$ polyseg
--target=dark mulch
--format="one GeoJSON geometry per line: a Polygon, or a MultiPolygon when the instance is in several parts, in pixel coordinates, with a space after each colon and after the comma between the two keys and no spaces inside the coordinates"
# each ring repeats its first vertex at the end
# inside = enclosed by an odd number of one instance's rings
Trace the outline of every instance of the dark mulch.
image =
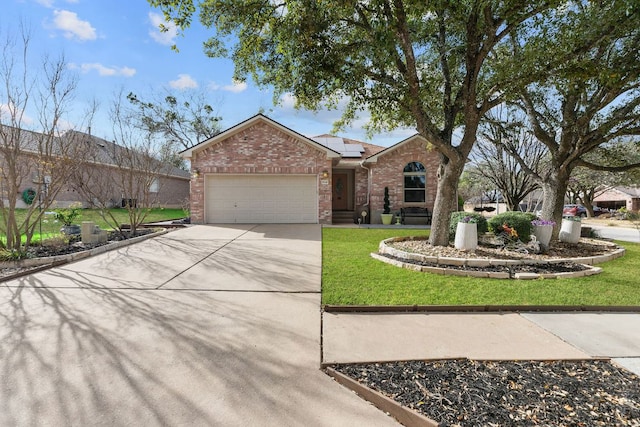
{"type": "Polygon", "coordinates": [[[501,265],[492,265],[479,267],[462,265],[452,265],[427,262],[395,257],[384,253],[382,256],[407,263],[417,265],[431,267],[439,267],[443,268],[467,271],[478,271],[501,272],[509,273],[511,278],[517,273],[527,273],[547,274],[567,272],[573,272],[586,270],[589,268],[581,264],[569,262],[526,264],[514,265],[507,266],[501,265]]]}
{"type": "MultiPolygon", "coordinates": [[[[74,236],[70,238],[68,242],[65,240],[50,239],[44,246],[31,246],[28,250],[28,258],[40,258],[71,254],[89,250],[118,241],[119,241],[152,233],[156,230],[149,228],[137,229],[134,237],[128,232],[118,232],[112,231],[108,233],[107,241],[102,243],[90,244],[82,244],[80,236],[74,236]]],[[[34,266],[32,267],[8,267],[0,268],[0,281],[9,279],[21,274],[26,274],[31,271],[40,271],[44,266],[34,266]]]]}
{"type": "Polygon", "coordinates": [[[123,231],[125,232],[110,231],[107,237],[107,241],[102,243],[97,243],[89,245],[82,243],[80,236],[71,236],[67,244],[48,244],[41,246],[30,246],[28,252],[30,258],[37,258],[71,254],[88,250],[115,242],[152,233],[154,229],[138,229],[133,237],[129,232],[123,231]]]}
{"type": "Polygon", "coordinates": [[[338,371],[445,426],[640,426],[640,381],[639,377],[606,361],[556,361],[550,362],[514,361],[486,362],[467,360],[447,360],[443,361],[419,361],[370,364],[340,365],[333,367],[338,371]]]}

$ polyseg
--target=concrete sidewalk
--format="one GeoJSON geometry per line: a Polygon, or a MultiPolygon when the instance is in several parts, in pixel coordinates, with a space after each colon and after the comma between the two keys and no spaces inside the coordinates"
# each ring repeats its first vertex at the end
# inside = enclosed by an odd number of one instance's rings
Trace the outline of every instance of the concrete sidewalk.
{"type": "Polygon", "coordinates": [[[594,357],[613,358],[615,362],[640,375],[640,313],[397,313],[323,313],[323,363],[370,362],[379,361],[462,358],[482,360],[538,360],[583,359],[594,357]]]}
{"type": "Polygon", "coordinates": [[[71,264],[0,284],[0,426],[220,426],[299,426],[397,425],[395,421],[320,372],[320,304],[321,226],[242,226],[220,227],[194,226],[71,264]]]}

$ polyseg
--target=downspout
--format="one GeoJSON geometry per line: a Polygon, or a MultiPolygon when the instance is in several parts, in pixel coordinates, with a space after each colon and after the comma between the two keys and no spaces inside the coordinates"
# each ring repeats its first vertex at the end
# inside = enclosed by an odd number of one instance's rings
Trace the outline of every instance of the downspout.
{"type": "Polygon", "coordinates": [[[371,183],[371,172],[370,168],[365,167],[364,164],[365,160],[364,160],[359,163],[360,167],[361,167],[367,171],[367,185],[368,183],[366,197],[366,203],[362,206],[369,206],[370,199],[371,183]]]}
{"type": "MultiPolygon", "coordinates": [[[[364,166],[365,159],[359,163],[360,167],[361,167],[367,171],[367,182],[366,203],[362,207],[366,207],[369,215],[369,219],[368,220],[370,224],[371,222],[371,216],[370,218],[371,213],[369,203],[370,205],[370,195],[372,183],[372,171],[371,169],[364,166]]],[[[360,213],[358,213],[358,218],[360,218],[360,213]]],[[[366,222],[364,218],[362,218],[364,223],[365,222],[366,222]]]]}

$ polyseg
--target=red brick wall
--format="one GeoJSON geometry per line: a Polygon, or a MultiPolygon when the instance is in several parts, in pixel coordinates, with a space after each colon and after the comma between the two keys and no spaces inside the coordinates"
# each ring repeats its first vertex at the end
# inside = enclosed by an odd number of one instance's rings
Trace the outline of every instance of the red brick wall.
{"type": "MultiPolygon", "coordinates": [[[[204,223],[204,195],[205,174],[221,174],[312,174],[318,176],[318,216],[320,224],[330,224],[332,215],[331,202],[331,188],[329,184],[322,184],[320,175],[325,169],[330,175],[332,165],[325,153],[298,139],[264,122],[258,122],[200,151],[195,152],[191,161],[192,169],[200,172],[199,176],[191,180],[191,217],[193,223],[204,223]]],[[[327,180],[331,183],[331,175],[327,180]]]]}
{"type": "Polygon", "coordinates": [[[415,139],[379,157],[377,163],[370,165],[372,181],[371,188],[370,205],[374,220],[380,216],[373,214],[377,211],[382,211],[384,202],[384,186],[389,187],[390,202],[392,212],[399,211],[401,207],[410,206],[421,206],[432,210],[434,205],[437,187],[437,169],[439,162],[438,152],[434,150],[427,150],[425,143],[419,139],[415,139]],[[403,200],[404,167],[408,162],[421,162],[426,167],[426,203],[405,204],[403,200]]]}

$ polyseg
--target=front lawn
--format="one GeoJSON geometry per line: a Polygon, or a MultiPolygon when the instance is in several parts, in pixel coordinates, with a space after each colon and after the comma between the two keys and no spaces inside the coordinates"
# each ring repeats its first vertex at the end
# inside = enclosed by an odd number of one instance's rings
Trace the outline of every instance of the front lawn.
{"type": "MultiPolygon", "coordinates": [[[[42,230],[42,235],[46,238],[60,234],[61,223],[55,219],[55,215],[50,214],[43,215],[42,223],[36,226],[35,240],[39,240],[40,230],[42,230]]],[[[145,221],[146,223],[172,220],[182,218],[185,216],[183,209],[175,209],[153,208],[149,213],[145,221]]],[[[73,222],[80,225],[82,221],[92,221],[102,228],[107,230],[113,228],[104,221],[100,215],[100,211],[96,209],[81,209],[81,215],[73,222]]],[[[129,222],[128,213],[126,209],[115,208],[110,210],[120,224],[129,222]]],[[[25,209],[16,209],[16,215],[19,223],[23,221],[26,211],[25,209]]],[[[4,237],[4,233],[1,233],[0,239],[4,237]]],[[[2,212],[0,210],[0,217],[2,212]]]]}
{"type": "Polygon", "coordinates": [[[638,279],[640,260],[640,244],[617,242],[626,248],[625,257],[599,265],[604,271],[599,275],[574,279],[546,279],[527,281],[471,278],[440,275],[411,271],[377,261],[370,257],[370,252],[376,252],[380,241],[390,237],[399,236],[426,235],[429,230],[389,229],[361,229],[323,228],[323,253],[322,298],[323,304],[336,305],[603,305],[640,305],[640,285],[638,279]]]}

